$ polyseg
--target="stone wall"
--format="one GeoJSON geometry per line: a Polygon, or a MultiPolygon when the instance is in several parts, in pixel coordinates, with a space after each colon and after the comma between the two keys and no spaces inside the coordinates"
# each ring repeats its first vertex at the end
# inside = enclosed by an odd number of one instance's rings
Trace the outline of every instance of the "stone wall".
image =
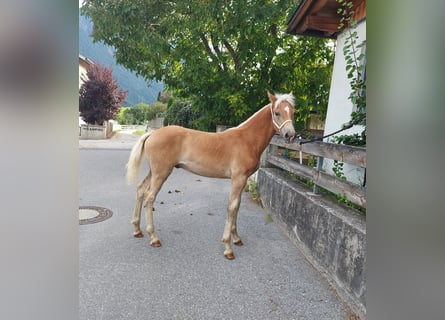
{"type": "Polygon", "coordinates": [[[280,226],[306,257],[311,264],[323,275],[338,293],[339,297],[347,303],[353,312],[364,318],[366,317],[366,305],[365,301],[366,283],[365,273],[366,251],[366,226],[364,217],[353,210],[340,205],[322,196],[313,194],[308,187],[289,180],[280,169],[268,168],[261,168],[258,172],[258,184],[260,196],[264,206],[272,215],[276,223],[280,226]]]}

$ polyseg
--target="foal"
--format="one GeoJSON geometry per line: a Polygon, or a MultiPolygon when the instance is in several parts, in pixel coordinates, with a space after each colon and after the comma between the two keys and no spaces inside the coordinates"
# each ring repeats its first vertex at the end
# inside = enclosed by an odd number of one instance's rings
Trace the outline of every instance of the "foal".
{"type": "Polygon", "coordinates": [[[147,157],[149,165],[149,173],[137,187],[136,201],[132,223],[134,228],[134,237],[144,237],[140,227],[141,211],[143,204],[146,210],[147,231],[150,237],[150,245],[157,248],[162,245],[155,232],[153,222],[153,204],[158,193],[165,181],[171,173],[174,167],[181,168],[202,176],[231,179],[231,188],[227,213],[227,218],[222,238],[225,247],[224,256],[230,260],[235,259],[231,245],[231,235],[234,244],[239,246],[243,244],[237,232],[237,215],[240,204],[242,192],[246,184],[248,177],[258,169],[260,156],[269,143],[273,135],[277,132],[290,143],[294,139],[295,131],[293,126],[294,112],[294,98],[292,94],[279,94],[273,95],[268,91],[269,103],[240,125],[220,133],[210,133],[188,129],[178,126],[167,126],[150,133],[144,134],[133,147],[127,165],[127,180],[129,184],[133,183],[138,177],[143,156],[147,157]]]}

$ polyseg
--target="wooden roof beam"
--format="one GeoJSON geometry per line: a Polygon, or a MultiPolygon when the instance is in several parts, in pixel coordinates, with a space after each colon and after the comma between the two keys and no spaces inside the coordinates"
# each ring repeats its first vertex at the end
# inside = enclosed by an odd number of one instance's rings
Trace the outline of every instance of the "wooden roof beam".
{"type": "Polygon", "coordinates": [[[335,17],[331,17],[311,16],[306,16],[304,24],[308,24],[308,29],[313,29],[321,31],[330,33],[334,33],[339,31],[338,26],[339,23],[337,18],[335,17]]]}
{"type": "Polygon", "coordinates": [[[303,0],[300,4],[297,10],[292,17],[289,26],[288,24],[287,33],[290,30],[298,28],[299,30],[301,27],[302,26],[297,26],[298,23],[301,19],[306,13],[306,12],[309,8],[312,2],[312,0],[303,0]]]}

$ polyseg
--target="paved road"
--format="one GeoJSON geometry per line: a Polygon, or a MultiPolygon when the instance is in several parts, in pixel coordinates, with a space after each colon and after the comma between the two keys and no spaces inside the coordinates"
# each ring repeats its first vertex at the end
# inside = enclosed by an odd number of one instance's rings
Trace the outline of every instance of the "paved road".
{"type": "Polygon", "coordinates": [[[105,207],[113,211],[113,216],[109,219],[98,223],[79,226],[80,271],[79,276],[79,319],[133,319],[256,319],[315,319],[320,320],[347,319],[347,312],[332,290],[321,277],[309,264],[277,226],[266,218],[266,212],[249,199],[248,194],[244,192],[237,227],[244,244],[241,248],[234,246],[235,260],[229,261],[223,257],[223,246],[220,241],[224,226],[230,181],[200,177],[176,168],[164,185],[155,203],[155,226],[162,243],[161,249],[149,247],[147,234],[144,238],[133,238],[130,222],[134,203],[135,186],[126,186],[124,169],[129,153],[129,149],[138,137],[122,134],[108,141],[79,141],[80,167],[80,205],[105,207]]]}

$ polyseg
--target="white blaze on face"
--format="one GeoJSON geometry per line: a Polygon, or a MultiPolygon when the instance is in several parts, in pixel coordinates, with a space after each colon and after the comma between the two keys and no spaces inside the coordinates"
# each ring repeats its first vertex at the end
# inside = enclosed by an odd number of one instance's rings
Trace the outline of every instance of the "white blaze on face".
{"type": "Polygon", "coordinates": [[[286,111],[289,116],[290,114],[289,106],[285,106],[284,110],[286,111]]]}

